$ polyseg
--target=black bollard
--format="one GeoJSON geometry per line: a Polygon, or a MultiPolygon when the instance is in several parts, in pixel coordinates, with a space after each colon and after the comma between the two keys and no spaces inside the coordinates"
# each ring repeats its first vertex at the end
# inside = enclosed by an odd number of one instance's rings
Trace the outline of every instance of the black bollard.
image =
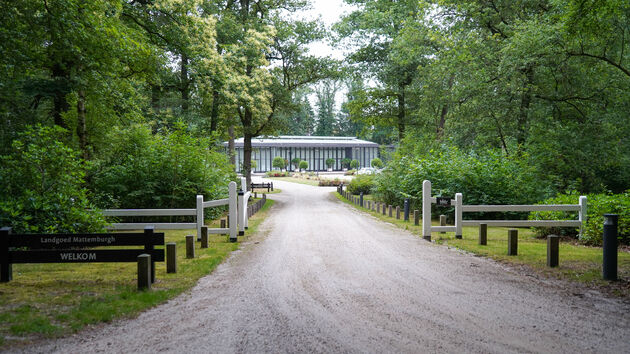
{"type": "Polygon", "coordinates": [[[409,221],[409,200],[410,199],[406,198],[404,200],[404,221],[409,221]]]}
{"type": "Polygon", "coordinates": [[[617,262],[618,258],[617,249],[618,225],[618,214],[604,214],[603,235],[603,279],[608,280],[617,280],[617,262]]]}
{"type": "Polygon", "coordinates": [[[363,200],[364,196],[363,198],[363,192],[360,192],[360,200],[359,202],[361,207],[365,206],[364,205],[363,200]]]}

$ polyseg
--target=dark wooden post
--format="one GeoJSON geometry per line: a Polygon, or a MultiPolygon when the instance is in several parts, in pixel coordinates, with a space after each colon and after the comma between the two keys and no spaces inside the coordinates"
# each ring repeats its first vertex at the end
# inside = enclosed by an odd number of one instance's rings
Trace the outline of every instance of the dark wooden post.
{"type": "Polygon", "coordinates": [[[547,267],[557,267],[559,264],[559,237],[556,235],[549,235],[547,238],[547,267]]]}
{"type": "Polygon", "coordinates": [[[617,280],[618,276],[618,221],[619,215],[615,214],[604,214],[603,235],[603,245],[602,250],[603,254],[602,273],[603,279],[608,280],[617,280]]]}
{"type": "Polygon", "coordinates": [[[167,273],[176,273],[177,271],[177,264],[176,247],[176,243],[172,242],[166,244],[167,258],[167,263],[166,265],[167,269],[167,273]]]}
{"type": "Polygon", "coordinates": [[[388,216],[391,217],[394,215],[392,213],[393,209],[392,205],[388,205],[388,216]]]}
{"type": "MultiPolygon", "coordinates": [[[[225,229],[226,227],[226,221],[225,219],[221,219],[220,222],[220,228],[225,229]]],[[[221,234],[224,235],[226,234],[221,234]]]]}
{"type": "Polygon", "coordinates": [[[404,221],[409,221],[409,213],[410,209],[409,204],[409,198],[405,198],[404,201],[404,221]]]}
{"type": "Polygon", "coordinates": [[[201,243],[200,248],[208,248],[208,227],[206,226],[202,226],[201,229],[201,243]]]}
{"type": "Polygon", "coordinates": [[[518,230],[516,229],[511,229],[509,230],[508,231],[508,255],[517,255],[518,241],[518,230]]]}
{"type": "Polygon", "coordinates": [[[487,245],[487,224],[485,223],[480,223],[479,228],[479,242],[478,240],[479,245],[487,245]]]}
{"type": "MultiPolygon", "coordinates": [[[[145,250],[147,254],[152,254],[153,249],[154,251],[154,246],[152,240],[154,236],[154,227],[152,226],[148,226],[144,228],[145,241],[145,245],[144,250],[145,250]]],[[[151,283],[155,283],[155,262],[153,261],[153,257],[150,257],[151,262],[150,263],[150,267],[151,283]]]]}
{"type": "Polygon", "coordinates": [[[397,205],[395,209],[396,211],[396,219],[399,220],[400,218],[400,207],[398,206],[397,205]]]}
{"type": "Polygon", "coordinates": [[[192,235],[186,235],[186,258],[194,258],[195,256],[195,249],[194,236],[192,235]]]}
{"type": "Polygon", "coordinates": [[[386,215],[386,208],[387,210],[386,205],[385,203],[382,203],[382,215],[386,215]]]}
{"type": "Polygon", "coordinates": [[[415,209],[417,210],[414,210],[414,225],[418,226],[419,224],[419,214],[420,216],[419,210],[415,209]]]}
{"type": "Polygon", "coordinates": [[[271,183],[271,191],[274,191],[273,182],[269,182],[271,183]]]}
{"type": "Polygon", "coordinates": [[[0,228],[0,282],[8,282],[12,280],[12,264],[10,263],[9,252],[9,240],[11,232],[11,228],[7,227],[0,228]]]}
{"type": "Polygon", "coordinates": [[[152,281],[151,280],[152,276],[151,271],[151,256],[148,254],[142,254],[137,257],[137,270],[138,290],[150,290],[152,281]]]}

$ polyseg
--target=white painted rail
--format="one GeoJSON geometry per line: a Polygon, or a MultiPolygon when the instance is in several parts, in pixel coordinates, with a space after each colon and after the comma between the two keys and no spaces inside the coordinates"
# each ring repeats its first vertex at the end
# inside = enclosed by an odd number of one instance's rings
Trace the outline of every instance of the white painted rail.
{"type": "Polygon", "coordinates": [[[153,226],[157,229],[196,229],[198,238],[201,234],[201,228],[204,224],[204,208],[228,205],[228,214],[231,221],[228,228],[208,228],[208,234],[229,234],[231,240],[236,240],[237,234],[237,193],[236,189],[237,185],[235,182],[230,182],[228,186],[228,190],[229,198],[209,201],[203,201],[203,195],[197,195],[195,209],[111,209],[102,211],[104,216],[195,216],[196,220],[194,223],[156,223],[152,222],[144,223],[114,223],[108,228],[116,230],[136,230],[143,229],[147,226],[153,226]]]}
{"type": "Polygon", "coordinates": [[[579,227],[581,235],[587,219],[587,196],[579,196],[579,204],[543,205],[463,205],[463,195],[456,192],[455,199],[451,199],[451,205],[455,207],[455,226],[431,226],[431,204],[437,202],[437,198],[431,196],[431,182],[426,179],[423,183],[423,200],[422,204],[423,226],[423,238],[430,240],[432,232],[455,232],[456,238],[462,238],[462,226],[475,226],[483,223],[489,226],[520,227],[579,227]],[[578,220],[463,220],[463,212],[526,212],[528,211],[567,211],[578,212],[578,220]]]}

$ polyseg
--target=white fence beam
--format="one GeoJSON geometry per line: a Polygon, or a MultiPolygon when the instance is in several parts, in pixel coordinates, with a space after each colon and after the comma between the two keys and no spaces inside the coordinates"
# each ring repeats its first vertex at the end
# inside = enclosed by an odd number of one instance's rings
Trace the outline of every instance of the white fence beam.
{"type": "Polygon", "coordinates": [[[229,221],[229,235],[231,243],[237,240],[237,206],[238,203],[237,198],[237,186],[236,182],[230,182],[228,186],[229,198],[229,207],[228,211],[229,221]]]}
{"type": "Polygon", "coordinates": [[[422,212],[423,234],[423,239],[430,241],[431,239],[431,205],[432,201],[431,194],[431,182],[428,180],[423,180],[423,193],[422,212]]]}
{"type": "Polygon", "coordinates": [[[461,209],[465,212],[514,212],[537,211],[579,211],[581,206],[577,204],[576,205],[570,204],[564,205],[463,205],[461,209]]]}
{"type": "Polygon", "coordinates": [[[205,220],[204,219],[204,205],[203,207],[204,202],[203,199],[204,199],[203,195],[197,195],[196,198],[196,222],[197,236],[197,240],[201,240],[201,228],[204,224],[205,220]]]}
{"type": "Polygon", "coordinates": [[[461,239],[463,237],[462,222],[463,217],[462,212],[463,197],[462,193],[456,193],[455,198],[455,236],[457,239],[461,239]]]}
{"type": "Polygon", "coordinates": [[[196,215],[196,209],[108,209],[106,210],[102,210],[102,214],[105,216],[192,216],[196,215]]]}

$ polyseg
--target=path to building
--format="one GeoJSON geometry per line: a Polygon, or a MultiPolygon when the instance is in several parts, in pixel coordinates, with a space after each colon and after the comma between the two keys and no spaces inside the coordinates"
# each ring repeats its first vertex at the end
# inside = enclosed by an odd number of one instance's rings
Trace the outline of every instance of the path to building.
{"type": "Polygon", "coordinates": [[[556,284],[517,274],[494,262],[437,246],[355,210],[335,199],[330,188],[320,188],[283,182],[273,183],[284,191],[271,197],[277,201],[270,217],[262,224],[260,233],[211,275],[202,279],[193,290],[132,320],[121,321],[34,348],[28,348],[28,352],[122,352],[176,352],[180,353],[267,352],[375,352],[380,353],[403,352],[419,353],[432,352],[580,352],[630,352],[630,306],[594,293],[575,293],[556,284]]]}

